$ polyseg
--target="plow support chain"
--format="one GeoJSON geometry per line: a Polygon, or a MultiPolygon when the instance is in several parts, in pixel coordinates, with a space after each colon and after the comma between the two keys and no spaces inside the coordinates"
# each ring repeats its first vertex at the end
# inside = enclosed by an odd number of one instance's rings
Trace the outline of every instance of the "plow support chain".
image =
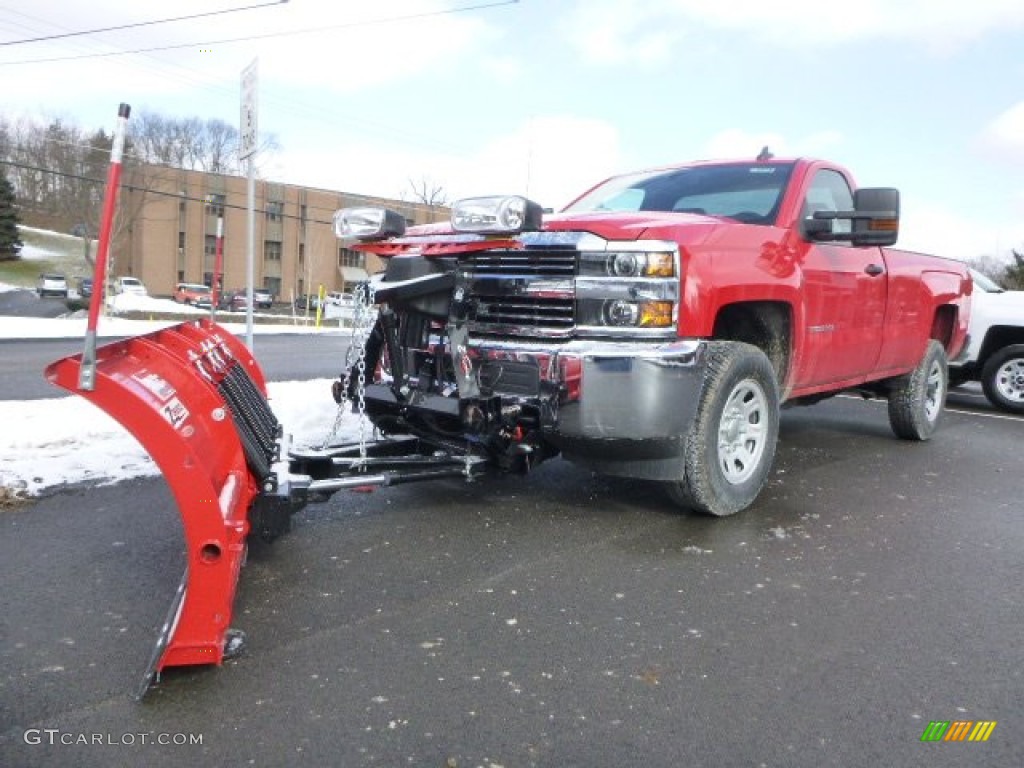
{"type": "Polygon", "coordinates": [[[78,389],[81,355],[64,358],[47,367],[46,376],[53,383],[82,396],[114,418],[140,442],[162,471],[179,508],[186,550],[186,568],[142,683],[141,696],[164,667],[220,663],[239,641],[229,628],[239,573],[245,554],[249,506],[261,491],[273,490],[275,480],[270,468],[277,457],[280,428],[267,403],[265,380],[252,354],[236,337],[210,320],[200,320],[108,344],[97,350],[95,387],[91,392],[78,389]]]}

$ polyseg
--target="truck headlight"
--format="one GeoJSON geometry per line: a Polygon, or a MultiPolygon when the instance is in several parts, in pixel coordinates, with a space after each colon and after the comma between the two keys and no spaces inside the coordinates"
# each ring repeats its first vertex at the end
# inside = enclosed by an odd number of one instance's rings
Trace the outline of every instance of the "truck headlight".
{"type": "Polygon", "coordinates": [[[625,252],[611,254],[608,261],[608,270],[611,275],[619,277],[634,277],[642,275],[645,267],[646,255],[638,253],[625,252]]]}
{"type": "Polygon", "coordinates": [[[604,320],[607,325],[623,327],[636,327],[640,314],[639,303],[621,300],[615,300],[606,302],[603,309],[604,320]]]}
{"type": "Polygon", "coordinates": [[[538,204],[520,196],[489,196],[459,200],[452,206],[451,215],[452,226],[456,231],[486,234],[513,234],[524,231],[535,231],[541,229],[542,209],[538,204]]]}
{"type": "Polygon", "coordinates": [[[339,209],[334,215],[333,222],[335,235],[340,238],[354,238],[362,240],[371,240],[402,236],[405,232],[405,218],[400,214],[384,207],[355,207],[339,209]]]}
{"type": "Polygon", "coordinates": [[[673,252],[665,251],[622,250],[620,251],[596,252],[587,254],[581,264],[581,274],[587,276],[608,276],[620,278],[638,278],[642,277],[669,278],[676,276],[675,256],[673,252]]]}
{"type": "Polygon", "coordinates": [[[594,330],[601,328],[638,329],[671,329],[675,323],[674,311],[675,305],[674,301],[614,299],[605,300],[584,300],[580,302],[579,310],[581,324],[594,330]]]}

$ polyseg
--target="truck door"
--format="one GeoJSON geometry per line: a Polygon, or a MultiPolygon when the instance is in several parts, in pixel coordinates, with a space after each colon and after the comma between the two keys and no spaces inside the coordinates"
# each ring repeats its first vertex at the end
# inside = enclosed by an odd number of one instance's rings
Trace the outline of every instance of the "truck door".
{"type": "MultiPolygon", "coordinates": [[[[842,243],[823,243],[801,238],[798,259],[803,271],[805,321],[802,328],[804,353],[803,360],[804,381],[796,382],[797,386],[832,383],[859,378],[874,370],[881,348],[887,289],[886,266],[880,247],[855,247],[842,243]]],[[[846,178],[834,169],[819,169],[812,178],[806,192],[798,226],[816,210],[853,210],[853,196],[846,178]]],[[[834,221],[834,227],[850,227],[849,221],[834,221]]]]}

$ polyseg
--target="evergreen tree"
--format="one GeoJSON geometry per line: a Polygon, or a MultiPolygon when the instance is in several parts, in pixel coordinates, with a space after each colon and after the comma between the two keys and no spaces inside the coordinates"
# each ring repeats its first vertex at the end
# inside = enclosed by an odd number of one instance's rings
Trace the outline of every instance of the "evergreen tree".
{"type": "Polygon", "coordinates": [[[4,175],[0,175],[0,261],[20,259],[20,251],[23,245],[18,232],[19,217],[15,205],[15,196],[13,186],[4,175]]]}
{"type": "Polygon", "coordinates": [[[1024,253],[1013,248],[1012,253],[1013,263],[1007,266],[1004,272],[1002,282],[1005,288],[1016,290],[1024,290],[1024,253]]]}

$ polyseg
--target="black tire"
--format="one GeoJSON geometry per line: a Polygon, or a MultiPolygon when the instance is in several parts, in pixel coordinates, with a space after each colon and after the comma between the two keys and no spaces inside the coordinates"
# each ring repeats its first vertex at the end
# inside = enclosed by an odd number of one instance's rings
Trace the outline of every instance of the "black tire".
{"type": "Polygon", "coordinates": [[[937,341],[931,339],[918,366],[910,373],[895,380],[889,393],[888,408],[890,423],[894,433],[901,439],[925,441],[931,438],[938,425],[948,392],[948,365],[944,347],[937,341]]]}
{"type": "Polygon", "coordinates": [[[1024,413],[1024,345],[1014,345],[1003,348],[989,357],[982,369],[981,382],[986,397],[994,406],[1002,410],[1019,414],[1024,413]]]}
{"type": "Polygon", "coordinates": [[[716,516],[726,516],[739,512],[752,504],[765,484],[774,459],[779,427],[779,391],[773,367],[763,351],[752,345],[736,342],[711,342],[708,347],[708,369],[695,419],[686,436],[681,479],[668,484],[669,496],[681,506],[716,516]]]}
{"type": "Polygon", "coordinates": [[[950,389],[962,386],[971,380],[971,376],[964,373],[962,368],[948,367],[948,384],[950,389]]]}

